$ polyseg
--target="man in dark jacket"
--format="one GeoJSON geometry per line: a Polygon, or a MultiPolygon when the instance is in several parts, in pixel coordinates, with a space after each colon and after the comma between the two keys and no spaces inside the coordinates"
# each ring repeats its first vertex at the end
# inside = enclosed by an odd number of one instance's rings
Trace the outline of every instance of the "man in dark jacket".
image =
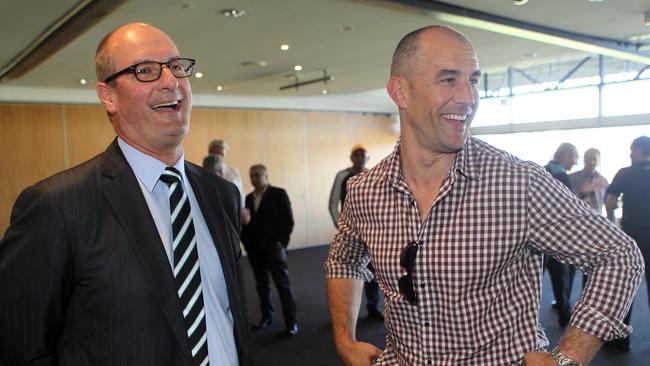
{"type": "Polygon", "coordinates": [[[282,305],[284,318],[288,336],[295,336],[298,332],[298,326],[296,316],[296,305],[293,293],[290,287],[286,249],[289,242],[294,223],[289,199],[285,190],[280,188],[271,186],[268,181],[268,172],[264,165],[259,164],[250,167],[250,178],[254,191],[246,196],[245,206],[251,213],[250,222],[242,228],[242,241],[247,252],[249,261],[253,270],[262,313],[262,317],[259,322],[253,324],[252,330],[266,328],[272,324],[274,309],[271,299],[270,277],[272,277],[278,291],[282,305]]]}

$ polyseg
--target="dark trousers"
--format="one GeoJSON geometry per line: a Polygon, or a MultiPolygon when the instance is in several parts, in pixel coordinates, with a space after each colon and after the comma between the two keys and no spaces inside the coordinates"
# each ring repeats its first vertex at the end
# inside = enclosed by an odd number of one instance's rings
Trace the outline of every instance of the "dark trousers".
{"type": "Polygon", "coordinates": [[[557,304],[558,318],[560,326],[566,326],[569,324],[571,313],[570,297],[573,280],[575,272],[575,267],[562,263],[551,257],[547,256],[544,257],[545,267],[549,273],[555,299],[557,304]]]}
{"type": "Polygon", "coordinates": [[[264,318],[272,318],[275,310],[272,303],[271,286],[270,279],[272,278],[278,292],[282,306],[285,323],[288,327],[296,322],[296,304],[293,292],[290,287],[289,275],[286,250],[281,244],[277,243],[273,250],[268,250],[261,253],[254,251],[248,253],[248,258],[253,271],[256,283],[256,288],[260,302],[261,313],[264,318]]]}
{"type": "MultiPolygon", "coordinates": [[[[379,306],[380,295],[379,286],[377,281],[375,277],[370,281],[364,283],[364,291],[366,299],[366,308],[369,312],[372,311],[379,311],[378,304],[379,306]]],[[[374,274],[374,267],[369,263],[367,268],[374,274]]]]}
{"type": "MultiPolygon", "coordinates": [[[[650,305],[650,269],[649,265],[650,261],[650,229],[642,227],[627,228],[623,227],[624,231],[635,240],[641,251],[645,264],[645,275],[647,288],[648,300],[650,305]]],[[[625,348],[629,347],[630,339],[627,337],[608,342],[608,344],[625,348]]],[[[630,325],[632,309],[633,303],[623,321],[626,325],[630,325]]]]}

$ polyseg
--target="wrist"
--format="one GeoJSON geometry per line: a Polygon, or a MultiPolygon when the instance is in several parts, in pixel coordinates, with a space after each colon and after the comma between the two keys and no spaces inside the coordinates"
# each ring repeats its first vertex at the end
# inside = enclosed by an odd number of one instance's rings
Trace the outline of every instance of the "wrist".
{"type": "Polygon", "coordinates": [[[583,365],[573,359],[565,355],[560,351],[559,346],[556,346],[551,352],[551,356],[558,366],[581,366],[583,365]]]}

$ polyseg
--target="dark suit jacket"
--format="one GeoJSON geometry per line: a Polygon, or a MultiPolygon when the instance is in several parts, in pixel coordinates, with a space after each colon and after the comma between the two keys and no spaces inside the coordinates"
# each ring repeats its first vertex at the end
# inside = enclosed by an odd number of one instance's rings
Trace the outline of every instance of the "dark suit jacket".
{"type": "MultiPolygon", "coordinates": [[[[0,244],[0,364],[58,365],[193,365],[183,318],[171,268],[154,222],[135,176],[115,140],[104,153],[81,165],[53,176],[26,189],[17,199],[11,217],[11,224],[0,244]]],[[[239,221],[240,216],[237,190],[235,186],[186,161],[186,172],[216,246],[224,273],[234,322],[234,334],[241,365],[250,365],[248,329],[240,272],[239,221]]]]}
{"type": "Polygon", "coordinates": [[[255,252],[261,253],[273,249],[272,244],[281,243],[285,248],[289,242],[294,223],[289,197],[284,189],[275,187],[269,185],[263,196],[257,211],[254,210],[254,193],[251,193],[246,196],[245,205],[251,212],[251,218],[249,223],[242,228],[242,241],[248,253],[255,252]]]}

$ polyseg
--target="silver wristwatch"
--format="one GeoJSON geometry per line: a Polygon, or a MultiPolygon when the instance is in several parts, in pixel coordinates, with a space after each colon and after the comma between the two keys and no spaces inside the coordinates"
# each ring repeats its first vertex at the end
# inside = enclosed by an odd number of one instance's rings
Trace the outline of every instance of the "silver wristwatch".
{"type": "Polygon", "coordinates": [[[562,354],[559,349],[559,346],[557,346],[552,350],[551,354],[558,366],[582,366],[581,364],[574,360],[562,354]]]}

